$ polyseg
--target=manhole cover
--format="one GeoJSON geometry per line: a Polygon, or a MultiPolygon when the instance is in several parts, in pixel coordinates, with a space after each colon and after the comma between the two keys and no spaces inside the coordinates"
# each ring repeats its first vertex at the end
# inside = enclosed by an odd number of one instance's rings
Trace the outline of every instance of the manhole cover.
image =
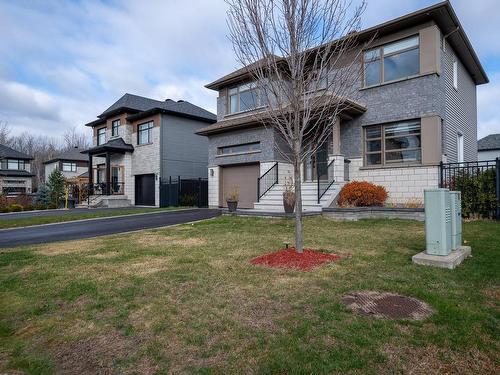
{"type": "Polygon", "coordinates": [[[395,319],[399,319],[422,320],[432,315],[433,311],[429,305],[424,302],[414,298],[391,293],[371,291],[365,291],[361,292],[356,292],[345,295],[341,301],[355,313],[367,316],[372,316],[376,318],[395,319]]]}

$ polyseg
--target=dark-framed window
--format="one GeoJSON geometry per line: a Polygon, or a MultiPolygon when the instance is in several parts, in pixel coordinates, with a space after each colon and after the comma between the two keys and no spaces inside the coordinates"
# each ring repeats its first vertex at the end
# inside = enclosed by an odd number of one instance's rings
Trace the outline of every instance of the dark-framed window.
{"type": "Polygon", "coordinates": [[[263,106],[267,105],[267,96],[261,93],[257,87],[255,82],[248,83],[233,87],[228,89],[228,112],[229,114],[247,111],[263,106]]]}
{"type": "Polygon", "coordinates": [[[256,152],[261,151],[260,142],[254,142],[250,143],[235,145],[228,146],[218,147],[217,152],[218,155],[227,155],[243,153],[256,152]]]}
{"type": "Polygon", "coordinates": [[[25,170],[26,166],[25,164],[26,164],[25,160],[19,159],[5,159],[1,161],[1,169],[16,170],[25,170]]]}
{"type": "Polygon", "coordinates": [[[366,51],[363,56],[364,64],[364,86],[367,87],[376,85],[418,75],[420,71],[420,59],[419,36],[417,35],[407,38],[366,51]]]}
{"type": "Polygon", "coordinates": [[[141,124],[138,125],[137,140],[137,144],[140,145],[145,144],[152,143],[152,130],[154,126],[154,122],[153,121],[149,121],[149,122],[141,124]]]}
{"type": "Polygon", "coordinates": [[[420,120],[408,121],[379,125],[368,126],[364,128],[364,162],[366,166],[396,165],[401,164],[421,163],[421,127],[420,120]]]}
{"type": "Polygon", "coordinates": [[[119,119],[112,121],[112,136],[117,136],[119,135],[119,131],[121,124],[121,120],[119,119]]]}
{"type": "Polygon", "coordinates": [[[97,145],[101,145],[105,143],[106,143],[106,128],[104,127],[97,130],[97,145]]]}
{"type": "Polygon", "coordinates": [[[73,162],[62,162],[62,171],[67,172],[77,172],[77,164],[73,162]]]}

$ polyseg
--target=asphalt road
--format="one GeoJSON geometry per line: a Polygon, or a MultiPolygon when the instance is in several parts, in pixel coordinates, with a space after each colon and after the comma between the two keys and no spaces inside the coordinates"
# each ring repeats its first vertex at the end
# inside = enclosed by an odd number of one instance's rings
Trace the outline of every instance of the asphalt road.
{"type": "Polygon", "coordinates": [[[55,224],[0,230],[0,248],[12,247],[16,246],[47,243],[61,241],[87,238],[139,230],[146,229],[155,228],[212,218],[221,215],[220,210],[214,209],[189,209],[191,210],[169,211],[154,213],[95,219],[77,222],[68,222],[55,224]]]}
{"type": "Polygon", "coordinates": [[[138,210],[146,208],[144,207],[139,207],[131,206],[133,207],[119,208],[95,208],[91,209],[85,208],[78,208],[66,210],[48,210],[32,211],[28,211],[13,213],[6,213],[0,214],[0,221],[5,220],[13,220],[23,218],[43,217],[58,216],[72,215],[85,214],[99,212],[112,213],[117,211],[130,210],[132,211],[137,209],[138,210]]]}

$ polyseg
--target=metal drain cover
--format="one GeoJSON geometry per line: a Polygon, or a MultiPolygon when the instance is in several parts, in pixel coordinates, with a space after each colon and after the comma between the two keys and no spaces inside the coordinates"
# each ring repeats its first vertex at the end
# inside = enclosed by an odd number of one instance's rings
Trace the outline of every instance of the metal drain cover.
{"type": "Polygon", "coordinates": [[[366,291],[349,293],[342,298],[342,302],[355,313],[366,316],[370,316],[381,319],[398,319],[421,320],[425,319],[435,313],[428,304],[415,298],[386,292],[366,291]]]}

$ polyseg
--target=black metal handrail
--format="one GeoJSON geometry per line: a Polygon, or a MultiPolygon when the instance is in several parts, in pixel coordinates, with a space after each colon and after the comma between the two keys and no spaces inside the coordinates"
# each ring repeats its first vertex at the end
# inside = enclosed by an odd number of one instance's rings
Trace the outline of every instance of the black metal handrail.
{"type": "Polygon", "coordinates": [[[327,166],[323,172],[320,172],[320,166],[318,163],[317,168],[318,174],[317,185],[318,199],[317,201],[319,205],[321,199],[335,181],[334,178],[334,160],[332,160],[327,166]]]}
{"type": "Polygon", "coordinates": [[[87,195],[123,195],[124,191],[125,183],[123,182],[112,182],[110,183],[102,182],[100,183],[86,184],[87,195]]]}
{"type": "Polygon", "coordinates": [[[274,185],[278,184],[278,162],[276,162],[271,168],[258,178],[257,183],[257,201],[259,202],[261,197],[265,195],[274,185]]]}

